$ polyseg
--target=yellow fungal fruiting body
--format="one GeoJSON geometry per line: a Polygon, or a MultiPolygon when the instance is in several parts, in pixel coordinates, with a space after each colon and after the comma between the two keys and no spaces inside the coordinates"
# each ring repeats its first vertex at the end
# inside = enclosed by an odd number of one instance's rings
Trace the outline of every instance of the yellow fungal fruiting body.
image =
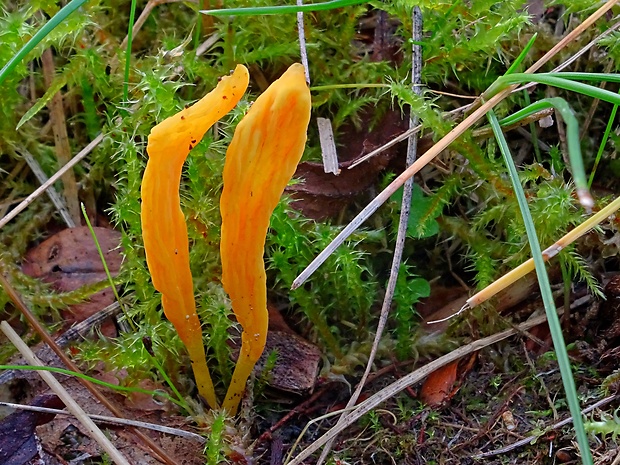
{"type": "Polygon", "coordinates": [[[268,324],[268,314],[266,304],[266,277],[263,259],[265,240],[270,218],[303,153],[311,107],[310,91],[306,83],[302,65],[294,64],[257,99],[237,127],[227,153],[223,175],[224,185],[220,206],[222,217],[221,247],[222,270],[222,282],[231,299],[234,313],[243,330],[241,351],[223,406],[229,413],[235,414],[244,391],[247,380],[264,349],[268,324]]]}
{"type": "Polygon", "coordinates": [[[171,321],[188,351],[199,392],[214,409],[218,404],[213,385],[206,362],[200,321],[196,313],[192,279],[189,261],[189,249],[186,223],[180,204],[179,188],[183,164],[189,152],[202,138],[209,128],[236,105],[246,90],[249,79],[248,70],[242,65],[238,65],[232,75],[222,78],[215,89],[193,105],[166,119],[152,129],[148,139],[147,150],[149,157],[142,184],[142,230],[147,262],[155,288],[162,294],[162,303],[166,317],[171,321]]]}

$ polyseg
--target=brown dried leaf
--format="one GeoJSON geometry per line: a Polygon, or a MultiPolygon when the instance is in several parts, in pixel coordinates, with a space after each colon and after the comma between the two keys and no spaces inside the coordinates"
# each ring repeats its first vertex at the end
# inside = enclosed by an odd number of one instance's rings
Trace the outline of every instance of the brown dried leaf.
{"type": "MultiPolygon", "coordinates": [[[[105,271],[90,231],[86,226],[62,230],[27,252],[22,267],[24,273],[53,285],[54,289],[63,292],[75,290],[85,285],[97,283],[106,279],[105,271]]],[[[81,321],[114,302],[114,295],[111,289],[107,288],[91,296],[90,301],[72,306],[63,313],[67,326],[77,322],[81,321]]],[[[103,252],[108,267],[112,276],[116,276],[120,269],[122,258],[120,246],[121,234],[117,231],[110,229],[95,227],[94,230],[103,252]]],[[[116,336],[116,331],[113,324],[102,325],[102,332],[107,336],[116,336]]]]}
{"type": "Polygon", "coordinates": [[[351,126],[342,130],[338,142],[340,146],[338,154],[340,174],[336,176],[330,173],[325,173],[321,163],[304,162],[300,163],[293,178],[301,181],[285,189],[295,200],[293,207],[303,212],[305,216],[319,220],[336,216],[345,207],[377,182],[379,176],[399,153],[400,147],[396,145],[352,169],[348,169],[357,159],[390,141],[406,129],[406,122],[397,111],[389,111],[379,123],[370,131],[367,130],[371,125],[373,108],[362,115],[363,123],[361,132],[351,126]]]}
{"type": "Polygon", "coordinates": [[[428,405],[432,407],[439,406],[449,401],[459,390],[467,374],[472,368],[478,355],[474,353],[466,358],[455,361],[438,369],[430,374],[425,381],[420,391],[420,399],[428,405]]]}
{"type": "Polygon", "coordinates": [[[453,390],[457,377],[458,360],[438,369],[430,374],[421,388],[419,396],[421,401],[432,407],[437,406],[442,404],[451,398],[453,390]]]}

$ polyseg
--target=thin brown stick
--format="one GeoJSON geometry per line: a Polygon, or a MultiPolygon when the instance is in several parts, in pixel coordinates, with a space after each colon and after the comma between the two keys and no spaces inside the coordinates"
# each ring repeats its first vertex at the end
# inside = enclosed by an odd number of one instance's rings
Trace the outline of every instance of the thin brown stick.
{"type": "MultiPolygon", "coordinates": [[[[71,148],[67,131],[64,111],[62,94],[59,90],[52,98],[49,104],[50,112],[50,116],[55,143],[56,153],[59,167],[67,164],[71,158],[71,148]]],[[[75,225],[79,225],[81,221],[78,193],[78,188],[73,170],[67,170],[62,178],[64,198],[71,218],[75,225]]],[[[50,87],[54,81],[55,67],[52,52],[48,47],[43,53],[41,57],[45,82],[46,86],[50,87]]]]}

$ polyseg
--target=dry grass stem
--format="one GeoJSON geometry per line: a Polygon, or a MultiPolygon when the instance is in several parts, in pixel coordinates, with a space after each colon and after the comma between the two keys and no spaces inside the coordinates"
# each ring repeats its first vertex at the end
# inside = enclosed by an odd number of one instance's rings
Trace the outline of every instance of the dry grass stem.
{"type": "MultiPolygon", "coordinates": [[[[572,417],[569,417],[556,423],[539,433],[536,433],[500,449],[498,449],[480,454],[473,457],[476,459],[485,458],[498,455],[503,455],[520,447],[530,444],[537,439],[548,432],[554,430],[556,430],[566,425],[572,423],[572,417]]],[[[614,394],[600,400],[588,407],[583,409],[581,413],[584,415],[591,412],[596,409],[607,405],[620,398],[620,394],[614,394]]]]}
{"type": "Polygon", "coordinates": [[[69,170],[84,158],[103,140],[103,134],[100,134],[81,151],[72,158],[67,164],[62,167],[43,184],[0,220],[0,228],[4,227],[7,224],[26,208],[44,192],[64,175],[63,174],[69,170]]]}
{"type": "MultiPolygon", "coordinates": [[[[148,429],[171,435],[185,438],[202,444],[206,442],[206,439],[198,434],[180,429],[168,427],[156,424],[133,420],[126,419],[93,414],[85,414],[95,422],[116,425],[125,425],[148,429]]],[[[17,404],[6,402],[0,402],[0,405],[15,409],[40,412],[43,413],[50,413],[56,415],[70,415],[71,413],[64,410],[26,405],[17,404]]]]}
{"type": "Polygon", "coordinates": [[[310,445],[286,465],[299,465],[325,444],[333,439],[339,434],[377,406],[399,393],[408,387],[420,381],[436,370],[467,355],[471,354],[516,334],[526,331],[546,321],[546,316],[542,315],[531,319],[515,327],[470,343],[434,360],[426,365],[399,379],[356,406],[342,423],[332,428],[322,436],[310,445]]]}
{"type": "MultiPolygon", "coordinates": [[[[585,234],[607,218],[620,208],[620,196],[608,205],[565,235],[552,245],[543,251],[543,259],[547,261],[580,237],[585,234]]],[[[467,300],[465,307],[472,308],[484,302],[532,271],[535,269],[533,258],[531,258],[467,300]]]]}
{"type": "MultiPolygon", "coordinates": [[[[76,226],[76,224],[73,218],[70,214],[62,196],[60,196],[53,186],[50,186],[46,192],[48,196],[56,208],[68,228],[72,228],[76,226]]],[[[48,180],[47,176],[33,156],[23,147],[19,147],[18,150],[21,155],[22,156],[41,185],[45,184],[48,180]]]]}
{"type": "MultiPolygon", "coordinates": [[[[47,345],[53,350],[67,368],[75,372],[82,373],[78,366],[69,358],[41,325],[35,316],[25,304],[18,293],[11,285],[3,274],[0,272],[0,284],[13,303],[19,310],[30,325],[47,345]]],[[[150,448],[153,454],[161,461],[169,465],[177,465],[175,461],[170,458],[163,449],[156,444],[152,439],[141,432],[132,428],[131,431],[150,448]]],[[[106,408],[114,415],[120,418],[123,417],[119,409],[114,406],[92,383],[87,380],[80,378],[80,383],[106,408]]]]}
{"type": "MultiPolygon", "coordinates": [[[[369,203],[314,260],[305,268],[293,282],[291,288],[295,289],[302,285],[331,254],[407,181],[455,141],[499,103],[509,95],[518,86],[512,85],[501,91],[483,103],[432,147],[413,164],[402,173],[369,203]]],[[[616,4],[617,0],[609,0],[574,30],[566,36],[548,52],[529,68],[524,73],[532,73],[539,69],[557,53],[574,40],[584,31],[616,4]]]]}
{"type": "MultiPolygon", "coordinates": [[[[346,408],[354,407],[364,387],[373,365],[389,315],[393,300],[402,259],[410,214],[413,184],[413,178],[409,178],[404,185],[395,248],[387,286],[376,331],[368,361],[364,372],[355,390],[347,403],[346,408]]],[[[423,37],[423,22],[421,10],[416,5],[412,12],[413,31],[412,60],[412,79],[411,86],[417,95],[422,95],[421,78],[423,62],[422,57],[422,48],[419,44],[423,37]]],[[[411,131],[418,126],[419,120],[418,116],[412,116],[413,111],[410,110],[409,127],[411,134],[408,139],[406,166],[410,166],[416,161],[418,140],[417,132],[411,131]]],[[[333,443],[333,439],[326,444],[316,465],[321,465],[327,457],[333,443]]],[[[345,413],[339,419],[337,425],[344,423],[349,415],[345,413]]]]}

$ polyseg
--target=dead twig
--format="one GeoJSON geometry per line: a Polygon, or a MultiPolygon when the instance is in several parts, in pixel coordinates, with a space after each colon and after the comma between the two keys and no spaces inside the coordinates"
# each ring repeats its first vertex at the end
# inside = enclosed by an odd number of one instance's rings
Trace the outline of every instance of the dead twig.
{"type": "MultiPolygon", "coordinates": [[[[367,364],[363,375],[354,392],[348,402],[346,408],[352,407],[357,401],[371,371],[376,355],[388,318],[394,295],[403,253],[408,226],[411,203],[413,183],[413,178],[409,178],[404,185],[403,195],[395,248],[389,278],[373,343],[367,364]]],[[[422,48],[419,44],[422,40],[422,14],[419,6],[414,6],[412,13],[413,28],[412,63],[412,88],[416,94],[421,95],[422,48]]],[[[409,136],[406,164],[407,167],[411,166],[417,158],[417,144],[418,140],[416,132],[409,136]]],[[[333,439],[325,445],[317,464],[321,465],[327,457],[333,443],[333,439]]],[[[419,117],[413,116],[413,109],[410,109],[409,130],[418,126],[419,117]]],[[[344,423],[348,414],[343,414],[339,419],[337,425],[344,423]]]]}
{"type": "Polygon", "coordinates": [[[487,337],[470,343],[434,360],[391,384],[356,406],[341,424],[332,428],[306,448],[286,465],[299,465],[320,448],[377,406],[401,392],[408,387],[420,381],[436,370],[463,357],[517,334],[521,331],[529,329],[546,321],[546,316],[542,315],[524,322],[518,326],[487,337]]]}
{"type": "MultiPolygon", "coordinates": [[[[51,185],[46,192],[48,196],[56,208],[68,228],[74,228],[76,224],[68,209],[64,200],[51,185]]],[[[28,165],[41,185],[48,181],[48,177],[43,170],[32,154],[31,154],[23,147],[18,147],[17,149],[28,165]]]]}
{"type": "MultiPolygon", "coordinates": [[[[121,308],[119,302],[115,302],[70,328],[58,337],[55,341],[58,346],[62,348],[66,347],[70,342],[84,336],[96,326],[105,320],[121,312],[121,308]]],[[[14,379],[16,374],[16,370],[5,370],[0,375],[0,385],[7,383],[14,379]]],[[[49,346],[43,344],[35,352],[36,356],[47,360],[47,354],[51,352],[49,346]]]]}
{"type": "MultiPolygon", "coordinates": [[[[497,455],[503,455],[511,451],[535,441],[550,431],[556,430],[573,422],[573,418],[571,416],[550,426],[542,432],[534,434],[503,448],[477,455],[472,458],[476,459],[485,458],[497,455]]],[[[582,410],[580,414],[584,415],[598,408],[608,404],[617,399],[620,398],[620,394],[616,394],[604,398],[592,405],[582,410]]]]}
{"type": "MultiPolygon", "coordinates": [[[[471,126],[477,122],[499,103],[512,93],[517,86],[513,85],[508,87],[494,96],[477,107],[473,105],[474,111],[440,140],[415,162],[395,179],[364,208],[318,256],[303,270],[293,282],[291,288],[298,289],[352,233],[356,230],[407,181],[468,130],[471,126]]],[[[581,24],[567,35],[560,41],[540,59],[524,72],[533,73],[539,69],[561,50],[575,39],[616,4],[618,0],[609,0],[581,24]]]]}

